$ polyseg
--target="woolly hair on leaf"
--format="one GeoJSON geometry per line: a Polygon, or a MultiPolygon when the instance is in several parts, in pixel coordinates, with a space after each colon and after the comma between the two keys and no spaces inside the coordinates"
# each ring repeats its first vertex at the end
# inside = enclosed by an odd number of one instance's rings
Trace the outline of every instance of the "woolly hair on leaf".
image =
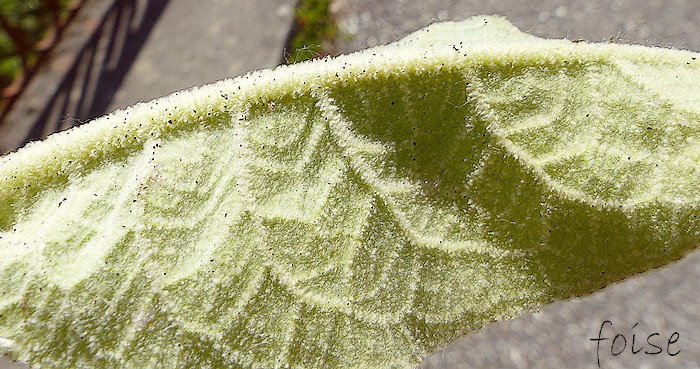
{"type": "Polygon", "coordinates": [[[259,71],[132,106],[0,157],[0,350],[36,368],[238,367],[243,368],[412,368],[427,354],[492,321],[510,318],[555,300],[591,293],[610,283],[679,258],[698,246],[700,193],[700,63],[697,53],[636,46],[546,40],[522,33],[501,17],[475,17],[463,22],[436,23],[397,42],[348,55],[259,71]]]}

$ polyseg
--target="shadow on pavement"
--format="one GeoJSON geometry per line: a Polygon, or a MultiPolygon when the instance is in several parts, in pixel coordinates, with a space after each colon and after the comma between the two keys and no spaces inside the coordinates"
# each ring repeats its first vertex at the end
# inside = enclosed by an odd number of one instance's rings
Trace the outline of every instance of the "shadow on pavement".
{"type": "Polygon", "coordinates": [[[131,65],[142,48],[169,1],[165,0],[142,1],[138,0],[116,0],[77,57],[67,73],[60,82],[56,90],[47,101],[43,109],[36,117],[23,141],[26,142],[42,138],[52,133],[69,128],[106,112],[117,90],[122,83],[131,65]]]}

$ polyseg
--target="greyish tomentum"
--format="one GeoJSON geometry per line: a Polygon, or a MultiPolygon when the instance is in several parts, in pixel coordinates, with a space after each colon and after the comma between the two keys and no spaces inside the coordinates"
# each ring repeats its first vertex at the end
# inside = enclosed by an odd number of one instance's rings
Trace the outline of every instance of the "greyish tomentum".
{"type": "Polygon", "coordinates": [[[679,258],[699,245],[700,181],[700,61],[697,53],[624,45],[574,43],[564,40],[545,40],[522,33],[501,17],[478,17],[462,22],[435,24],[396,43],[349,55],[262,71],[181,92],[105,116],[0,158],[0,349],[36,368],[380,368],[416,366],[422,356],[489,322],[512,317],[554,300],[589,293],[614,281],[679,258]]]}

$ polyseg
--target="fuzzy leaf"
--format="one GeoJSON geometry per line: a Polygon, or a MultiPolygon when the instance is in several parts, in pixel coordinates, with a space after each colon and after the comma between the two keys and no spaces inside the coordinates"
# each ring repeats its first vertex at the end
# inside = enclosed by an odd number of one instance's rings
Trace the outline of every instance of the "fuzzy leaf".
{"type": "Polygon", "coordinates": [[[557,299],[589,293],[607,284],[681,257],[699,245],[700,175],[700,61],[697,53],[623,45],[577,43],[526,36],[501,17],[478,17],[462,22],[435,24],[396,43],[345,56],[262,71],[181,92],[96,119],[90,123],[30,145],[0,160],[0,348],[37,368],[100,367],[386,368],[415,366],[421,357],[488,322],[512,317],[557,299]]]}

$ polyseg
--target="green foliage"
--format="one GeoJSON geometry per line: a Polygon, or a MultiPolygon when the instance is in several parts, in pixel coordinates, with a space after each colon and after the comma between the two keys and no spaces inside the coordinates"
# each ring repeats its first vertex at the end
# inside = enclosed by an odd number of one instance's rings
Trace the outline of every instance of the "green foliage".
{"type": "Polygon", "coordinates": [[[8,57],[0,58],[0,87],[8,86],[14,79],[17,75],[21,69],[21,59],[17,56],[10,56],[8,57]]]}
{"type": "Polygon", "coordinates": [[[288,64],[316,58],[325,54],[324,45],[334,38],[337,32],[337,27],[329,9],[332,0],[301,0],[295,11],[296,23],[293,29],[293,35],[290,45],[290,50],[286,60],[288,64]]]}
{"type": "Polygon", "coordinates": [[[16,31],[18,39],[13,39],[7,29],[0,27],[0,90],[10,84],[21,71],[22,66],[21,59],[24,58],[28,66],[35,61],[37,53],[35,49],[36,44],[45,36],[48,29],[59,19],[67,15],[67,8],[71,1],[67,0],[0,0],[0,15],[8,25],[16,31]],[[18,41],[27,46],[27,50],[21,51],[17,44],[18,41]]]}

